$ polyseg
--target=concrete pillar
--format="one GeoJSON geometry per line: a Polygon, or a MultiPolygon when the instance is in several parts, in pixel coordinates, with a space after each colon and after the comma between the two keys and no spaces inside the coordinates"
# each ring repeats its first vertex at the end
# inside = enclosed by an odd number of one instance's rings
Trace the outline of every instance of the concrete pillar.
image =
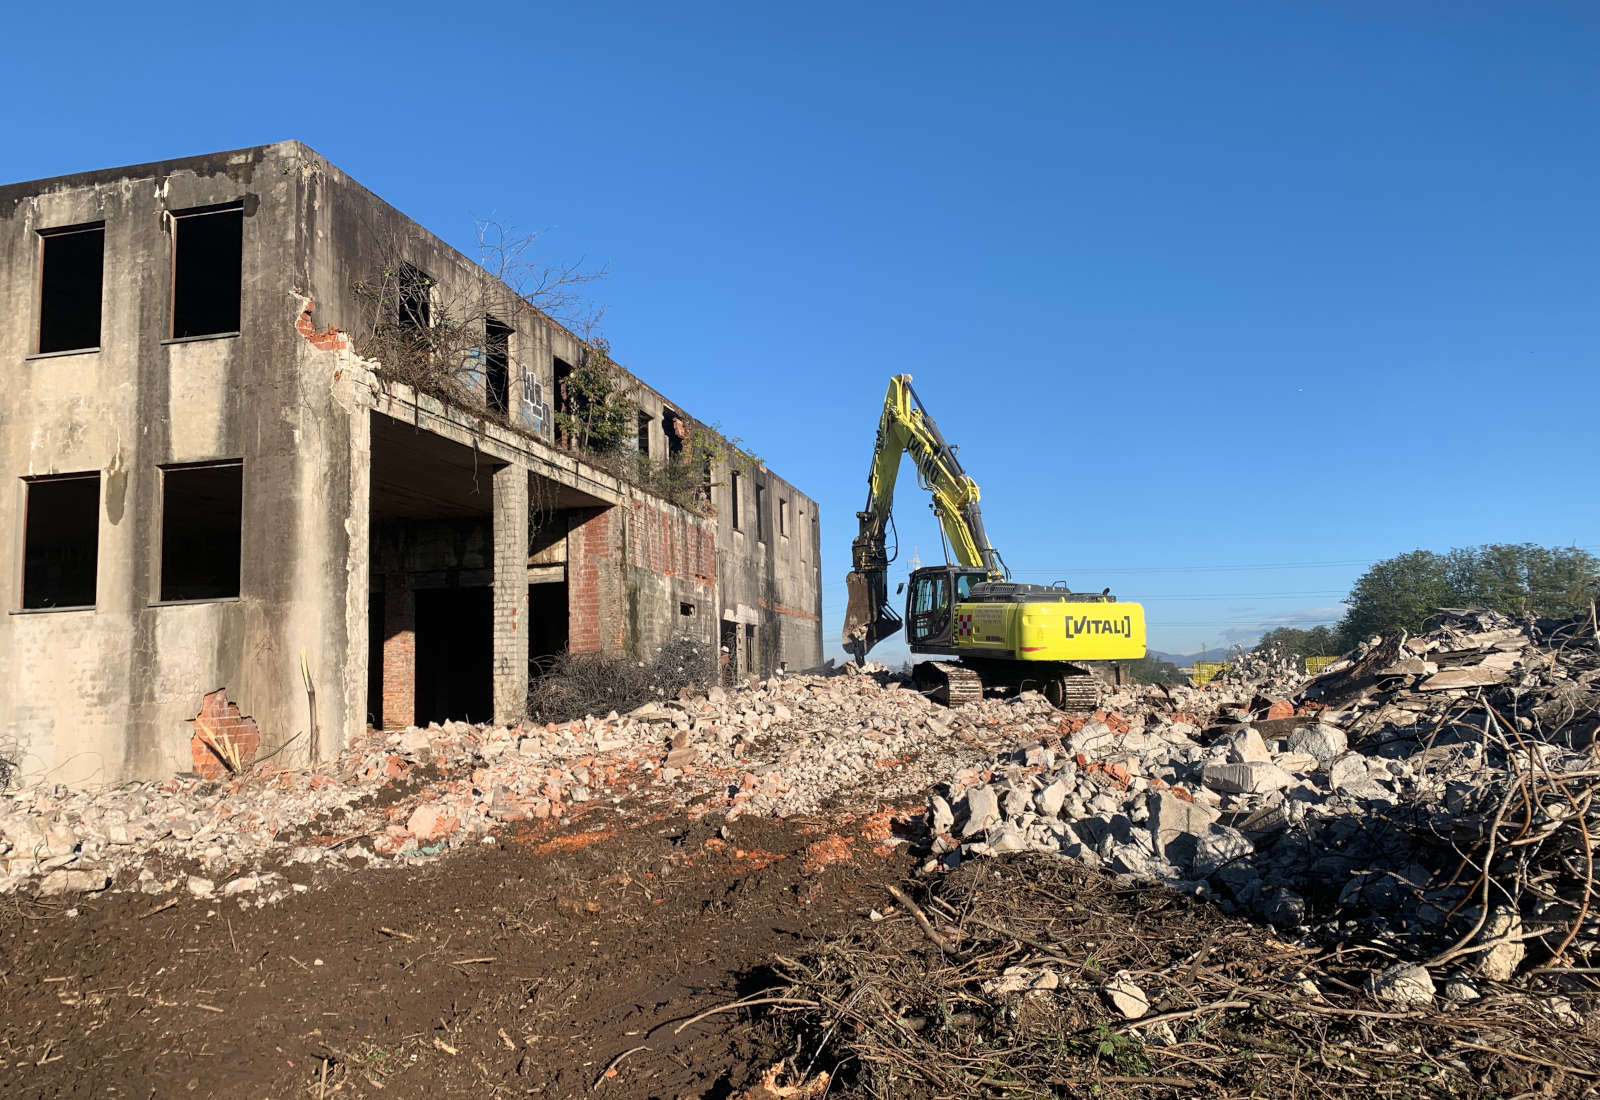
{"type": "Polygon", "coordinates": [[[415,669],[415,599],[407,574],[397,572],[386,575],[384,584],[382,676],[382,718],[385,729],[401,729],[414,724],[416,680],[415,669]]]}
{"type": "Polygon", "coordinates": [[[500,724],[512,724],[525,716],[527,700],[529,647],[528,637],[529,473],[524,467],[509,464],[493,474],[493,697],[495,721],[500,724]]]}

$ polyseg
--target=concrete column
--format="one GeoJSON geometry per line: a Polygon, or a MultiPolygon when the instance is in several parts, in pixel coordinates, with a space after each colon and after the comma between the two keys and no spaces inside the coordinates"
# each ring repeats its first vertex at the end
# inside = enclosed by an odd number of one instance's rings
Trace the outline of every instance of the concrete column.
{"type": "Polygon", "coordinates": [[[493,697],[495,722],[509,725],[525,716],[527,700],[529,647],[528,639],[529,473],[525,468],[510,464],[493,474],[493,697]]]}
{"type": "Polygon", "coordinates": [[[416,679],[415,670],[415,598],[406,573],[386,574],[384,586],[382,676],[382,718],[385,729],[401,729],[414,724],[416,679]]]}

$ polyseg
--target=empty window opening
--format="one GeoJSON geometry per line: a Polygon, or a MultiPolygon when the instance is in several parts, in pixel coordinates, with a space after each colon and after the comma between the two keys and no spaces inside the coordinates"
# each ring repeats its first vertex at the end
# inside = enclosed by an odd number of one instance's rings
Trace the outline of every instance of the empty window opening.
{"type": "Polygon", "coordinates": [[[37,350],[40,354],[98,348],[100,340],[104,245],[104,228],[102,224],[41,232],[40,314],[37,350]]]}
{"type": "Polygon", "coordinates": [[[779,497],[778,522],[779,534],[786,539],[790,532],[789,510],[790,506],[788,499],[779,497]]]}
{"type": "Polygon", "coordinates": [[[91,607],[96,603],[96,590],[100,480],[98,472],[26,480],[26,511],[22,608],[27,609],[91,607]]]}
{"type": "Polygon", "coordinates": [[[640,411],[637,416],[637,447],[639,454],[646,457],[650,456],[650,429],[653,419],[649,414],[640,411]]]}
{"type": "Polygon", "coordinates": [[[510,347],[511,328],[493,317],[485,317],[485,370],[486,404],[490,411],[504,415],[509,411],[510,347]]]}
{"type": "Polygon", "coordinates": [[[757,649],[757,630],[755,624],[745,624],[744,628],[745,652],[745,661],[744,670],[747,675],[755,675],[759,669],[757,649]]]}
{"type": "Polygon", "coordinates": [[[720,625],[719,648],[719,658],[720,680],[724,686],[733,686],[736,681],[738,667],[736,650],[739,644],[739,623],[724,619],[720,625]]]}
{"type": "Polygon", "coordinates": [[[234,598],[240,595],[242,500],[242,462],[231,462],[162,468],[161,602],[234,598]]]}
{"type": "Polygon", "coordinates": [[[402,329],[425,329],[431,327],[431,289],[434,279],[421,269],[409,264],[403,264],[397,276],[396,323],[402,329]]]}
{"type": "Polygon", "coordinates": [[[679,609],[680,616],[685,617],[693,617],[696,612],[695,604],[688,602],[680,602],[679,609]]]}
{"type": "Polygon", "coordinates": [[[686,426],[682,417],[671,409],[664,409],[662,417],[662,429],[666,444],[668,460],[680,459],[685,449],[686,426]]]}
{"type": "Polygon", "coordinates": [[[732,471],[730,478],[730,497],[731,501],[730,510],[731,523],[734,530],[742,530],[742,522],[740,502],[742,475],[737,471],[732,471]]]}
{"type": "Polygon", "coordinates": [[[557,412],[571,414],[573,410],[573,400],[575,396],[572,392],[571,379],[575,367],[556,356],[553,360],[553,379],[557,412]]]}
{"type": "Polygon", "coordinates": [[[237,207],[174,214],[171,336],[177,339],[239,332],[241,317],[242,240],[243,208],[237,207]]]}
{"type": "Polygon", "coordinates": [[[554,406],[557,444],[564,446],[572,445],[572,433],[569,426],[573,423],[574,411],[574,395],[572,383],[573,366],[558,357],[553,357],[552,368],[552,385],[554,392],[554,406]]]}
{"type": "Polygon", "coordinates": [[[757,484],[754,489],[754,516],[756,532],[758,540],[763,542],[767,541],[767,530],[765,501],[766,491],[764,486],[757,484]]]}

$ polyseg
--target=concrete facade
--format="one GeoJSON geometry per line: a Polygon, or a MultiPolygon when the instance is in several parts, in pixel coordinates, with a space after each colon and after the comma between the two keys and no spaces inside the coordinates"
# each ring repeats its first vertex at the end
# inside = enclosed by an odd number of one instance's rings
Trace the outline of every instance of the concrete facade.
{"type": "Polygon", "coordinates": [[[639,417],[639,443],[663,468],[692,469],[702,491],[668,495],[629,466],[565,447],[555,427],[567,393],[557,374],[586,354],[583,342],[299,142],[289,143],[0,187],[0,282],[14,311],[0,331],[7,399],[0,407],[0,571],[9,613],[0,618],[0,752],[20,762],[23,780],[86,785],[161,776],[192,767],[191,738],[204,695],[221,689],[260,730],[260,751],[288,760],[327,757],[372,720],[390,728],[428,719],[516,720],[525,704],[530,662],[566,647],[643,659],[674,636],[729,647],[730,678],[821,662],[819,531],[815,502],[717,437],[664,395],[622,372],[639,417]],[[363,342],[391,307],[426,334],[452,319],[489,327],[440,392],[405,384],[363,342]],[[396,307],[372,289],[399,269],[422,290],[396,307]]]}

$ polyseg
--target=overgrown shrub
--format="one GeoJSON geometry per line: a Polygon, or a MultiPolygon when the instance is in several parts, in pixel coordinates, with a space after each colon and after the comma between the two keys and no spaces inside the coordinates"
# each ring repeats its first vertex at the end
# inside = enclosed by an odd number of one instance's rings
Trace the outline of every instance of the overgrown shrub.
{"type": "Polygon", "coordinates": [[[688,638],[677,638],[665,644],[652,661],[639,661],[596,653],[564,652],[543,661],[530,683],[528,713],[531,719],[544,722],[565,721],[589,715],[602,716],[614,710],[622,714],[651,701],[677,698],[681,692],[703,690],[715,680],[715,648],[688,638]]]}

